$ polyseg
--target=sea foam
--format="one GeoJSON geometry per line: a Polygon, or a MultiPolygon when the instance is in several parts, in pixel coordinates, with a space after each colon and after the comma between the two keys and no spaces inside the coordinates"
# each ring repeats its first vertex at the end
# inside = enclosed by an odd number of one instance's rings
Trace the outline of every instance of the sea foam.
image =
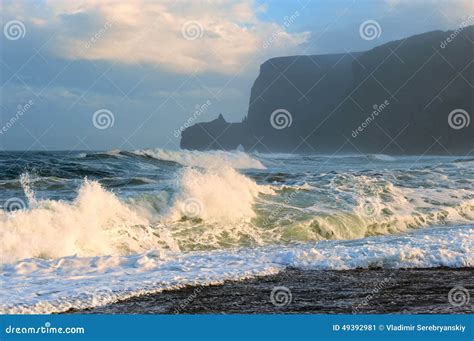
{"type": "Polygon", "coordinates": [[[388,268],[474,267],[474,226],[428,228],[403,235],[392,235],[349,241],[328,241],[288,246],[271,246],[222,250],[182,252],[166,251],[150,251],[140,254],[124,256],[66,257],[55,259],[27,259],[10,264],[0,265],[1,272],[0,313],[44,313],[61,312],[73,308],[79,309],[109,304],[119,300],[150,293],[158,293],[164,290],[181,288],[187,285],[204,285],[219,284],[226,280],[239,280],[278,273],[288,267],[310,270],[341,270],[379,267],[388,268]]]}
{"type": "Polygon", "coordinates": [[[194,239],[201,240],[202,245],[210,244],[219,247],[218,242],[212,243],[212,239],[224,234],[228,236],[227,240],[238,240],[242,232],[250,236],[256,231],[244,231],[255,214],[253,207],[259,194],[273,194],[272,190],[269,186],[259,185],[249,178],[242,175],[222,160],[220,165],[212,164],[205,167],[186,167],[179,171],[174,182],[174,192],[162,191],[126,199],[120,198],[114,193],[103,188],[98,182],[85,179],[73,201],[36,199],[28,183],[22,180],[22,185],[28,200],[28,209],[11,212],[0,211],[0,259],[4,262],[36,257],[48,259],[69,256],[123,255],[161,248],[179,250],[179,241],[188,246],[187,241],[194,239]],[[200,220],[204,220],[209,224],[217,224],[218,232],[209,226],[205,232],[195,237],[192,229],[200,220]],[[184,237],[176,237],[172,234],[180,234],[190,228],[184,237]]]}
{"type": "Polygon", "coordinates": [[[226,151],[208,151],[204,152],[198,151],[188,151],[184,150],[180,151],[173,151],[161,149],[149,149],[147,150],[138,150],[133,152],[134,154],[147,156],[156,158],[156,159],[176,162],[184,166],[203,167],[221,167],[219,166],[231,167],[235,169],[265,169],[266,167],[258,160],[243,152],[237,151],[228,152],[226,151]]]}

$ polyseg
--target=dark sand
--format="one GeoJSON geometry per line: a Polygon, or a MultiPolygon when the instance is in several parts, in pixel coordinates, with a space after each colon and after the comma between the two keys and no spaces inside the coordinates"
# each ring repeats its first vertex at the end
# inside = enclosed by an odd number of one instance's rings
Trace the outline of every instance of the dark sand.
{"type": "Polygon", "coordinates": [[[166,291],[161,293],[139,296],[105,306],[79,311],[69,311],[69,313],[146,314],[171,314],[248,313],[313,313],[317,314],[328,313],[332,314],[371,313],[450,314],[474,312],[474,268],[451,269],[447,268],[429,269],[389,270],[383,269],[368,269],[340,271],[306,271],[291,269],[277,275],[257,278],[240,282],[230,281],[220,285],[204,287],[187,287],[180,290],[166,291]],[[451,305],[448,299],[449,290],[459,285],[470,291],[471,298],[461,306],[451,305]],[[285,305],[277,306],[271,302],[271,293],[274,287],[286,287],[291,291],[292,301],[285,305]]]}

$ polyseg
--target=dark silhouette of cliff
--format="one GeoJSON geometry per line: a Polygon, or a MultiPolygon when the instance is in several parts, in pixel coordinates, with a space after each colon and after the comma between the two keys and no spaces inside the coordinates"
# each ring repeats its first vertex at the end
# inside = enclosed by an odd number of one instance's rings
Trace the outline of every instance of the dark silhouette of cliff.
{"type": "Polygon", "coordinates": [[[231,150],[236,149],[245,141],[251,140],[252,136],[244,123],[227,123],[221,113],[216,120],[205,123],[198,123],[184,130],[182,134],[181,147],[184,148],[202,150],[213,150],[218,149],[231,150]]]}
{"type": "Polygon", "coordinates": [[[235,149],[241,144],[247,151],[311,153],[355,152],[395,154],[462,154],[469,153],[474,147],[474,108],[473,88],[474,84],[474,25],[447,32],[434,31],[385,44],[366,52],[313,56],[294,56],[273,58],[262,64],[259,75],[252,87],[247,117],[240,123],[227,123],[221,115],[218,119],[208,123],[199,123],[185,130],[182,135],[181,147],[189,149],[235,149]]]}

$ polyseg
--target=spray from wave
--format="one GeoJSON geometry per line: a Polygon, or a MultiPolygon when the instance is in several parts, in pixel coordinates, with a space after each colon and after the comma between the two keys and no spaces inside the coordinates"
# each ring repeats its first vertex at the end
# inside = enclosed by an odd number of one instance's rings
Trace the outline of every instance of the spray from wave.
{"type": "MultiPolygon", "coordinates": [[[[474,192],[466,189],[432,188],[419,188],[401,187],[388,180],[361,175],[356,176],[351,174],[338,174],[328,183],[326,188],[320,188],[325,194],[325,203],[319,202],[304,208],[298,216],[305,217],[295,224],[291,222],[287,229],[288,233],[303,234],[305,238],[317,240],[324,239],[354,239],[377,235],[381,235],[405,232],[410,229],[420,227],[453,224],[453,225],[468,224],[474,222],[474,192]]],[[[281,218],[276,224],[283,223],[281,218]]]]}
{"type": "Polygon", "coordinates": [[[238,172],[228,164],[243,166],[259,166],[250,157],[239,154],[232,157],[232,163],[213,154],[210,159],[205,154],[197,156],[185,157],[179,152],[175,159],[189,159],[202,167],[187,167],[178,171],[173,188],[169,191],[159,191],[127,198],[119,198],[115,193],[108,191],[97,181],[85,179],[77,191],[77,195],[73,201],[37,199],[31,187],[28,174],[21,175],[21,183],[28,202],[29,209],[12,212],[0,211],[0,259],[8,262],[26,258],[56,258],[73,255],[84,256],[109,255],[123,255],[142,252],[153,249],[163,249],[180,250],[180,243],[186,248],[194,248],[203,245],[210,247],[218,247],[220,239],[224,238],[228,242],[237,242],[241,234],[252,235],[253,231],[246,231],[243,222],[249,223],[254,216],[253,206],[260,194],[272,194],[270,187],[258,184],[238,172]],[[204,232],[195,231],[195,227],[202,224],[203,220],[207,224],[204,232]]]}
{"type": "Polygon", "coordinates": [[[71,255],[101,255],[140,251],[147,247],[153,247],[153,232],[148,229],[149,221],[119,200],[114,194],[103,189],[98,182],[86,180],[79,189],[76,199],[72,202],[51,200],[30,200],[30,209],[12,212],[0,212],[0,258],[4,261],[35,257],[44,258],[56,258],[71,255]]]}
{"type": "Polygon", "coordinates": [[[27,208],[12,212],[0,211],[0,279],[0,313],[48,313],[101,305],[134,296],[197,284],[206,285],[276,273],[289,266],[306,269],[335,270],[376,267],[392,268],[407,267],[473,267],[474,232],[474,186],[471,160],[457,160],[449,164],[440,159],[426,160],[426,166],[411,167],[413,161],[408,159],[408,167],[402,166],[401,159],[371,158],[379,165],[367,171],[366,157],[303,157],[295,155],[267,155],[253,156],[239,152],[174,152],[158,149],[132,152],[117,151],[77,155],[63,162],[64,155],[40,155],[28,160],[28,166],[20,170],[4,170],[1,201],[11,193],[26,199],[27,208]],[[333,162],[324,173],[315,167],[326,162],[333,162]],[[27,173],[29,163],[33,164],[33,177],[27,173]]]}
{"type": "Polygon", "coordinates": [[[205,152],[197,151],[169,151],[161,149],[154,149],[152,150],[140,150],[133,152],[136,155],[152,157],[161,160],[176,162],[184,166],[201,167],[231,167],[235,169],[266,169],[266,167],[258,160],[243,152],[237,151],[232,152],[220,151],[209,151],[205,152]]]}
{"type": "Polygon", "coordinates": [[[166,290],[183,288],[187,285],[204,285],[219,284],[226,280],[243,280],[249,278],[274,274],[288,267],[316,270],[339,270],[376,267],[395,268],[418,267],[422,268],[446,266],[451,267],[474,267],[474,227],[459,227],[427,229],[404,235],[393,235],[350,241],[326,241],[307,245],[279,246],[270,246],[263,248],[243,248],[235,250],[215,250],[203,252],[184,252],[154,251],[128,256],[72,257],[51,260],[33,259],[23,260],[12,265],[0,265],[0,270],[8,275],[8,281],[3,282],[0,294],[0,313],[49,313],[66,311],[72,308],[80,309],[104,305],[132,297],[166,290]]]}
{"type": "MultiPolygon", "coordinates": [[[[158,149],[133,153],[114,151],[108,157],[132,158],[133,163],[144,162],[143,168],[148,169],[147,160],[140,160],[145,155],[160,167],[166,166],[172,180],[166,186],[156,187],[152,191],[138,192],[128,195],[108,190],[97,180],[83,180],[73,200],[58,200],[38,198],[32,189],[35,183],[27,174],[22,175],[20,181],[30,208],[14,212],[0,211],[0,257],[4,263],[34,257],[48,259],[69,256],[127,255],[155,250],[191,251],[315,241],[330,239],[353,239],[405,232],[409,229],[425,226],[471,224],[474,220],[474,192],[469,189],[414,187],[401,186],[381,176],[355,175],[351,172],[321,175],[317,178],[303,178],[304,185],[287,182],[283,185],[264,181],[262,174],[268,174],[262,162],[243,152],[173,152],[158,149]],[[257,173],[258,182],[238,169],[250,168],[257,173]],[[184,167],[163,165],[160,160],[178,162],[184,167]]],[[[439,181],[430,179],[431,173],[426,173],[426,181],[439,181]]]]}
{"type": "Polygon", "coordinates": [[[179,179],[179,194],[175,203],[171,211],[171,216],[177,221],[182,215],[193,218],[199,218],[211,223],[216,222],[222,223],[240,221],[248,221],[256,216],[253,207],[259,194],[272,194],[273,190],[269,186],[259,185],[247,177],[239,173],[229,166],[224,166],[220,167],[212,167],[205,170],[190,168],[185,169],[182,173],[179,179]],[[189,207],[194,205],[198,206],[197,208],[189,207]]]}

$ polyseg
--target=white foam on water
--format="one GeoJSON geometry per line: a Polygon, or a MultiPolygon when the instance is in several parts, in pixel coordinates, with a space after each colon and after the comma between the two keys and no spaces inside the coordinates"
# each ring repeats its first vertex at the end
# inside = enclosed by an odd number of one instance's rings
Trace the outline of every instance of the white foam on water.
{"type": "Polygon", "coordinates": [[[187,168],[179,175],[179,193],[171,211],[173,220],[176,220],[183,216],[191,216],[191,218],[201,218],[208,222],[219,222],[223,224],[227,222],[243,221],[247,221],[256,216],[253,207],[259,194],[273,194],[274,192],[270,186],[259,185],[249,178],[239,173],[229,166],[221,166],[208,168],[204,170],[192,168],[187,168]],[[188,207],[193,205],[197,207],[188,207]]]}
{"type": "Polygon", "coordinates": [[[260,161],[241,151],[208,151],[204,152],[200,151],[187,151],[185,150],[175,151],[160,149],[148,149],[146,150],[138,150],[133,152],[134,154],[139,155],[149,156],[157,159],[176,162],[184,166],[203,167],[207,168],[212,167],[226,166],[238,169],[267,169],[260,161]]]}
{"type": "Polygon", "coordinates": [[[429,228],[415,231],[411,233],[398,235],[399,234],[344,241],[322,241],[313,246],[306,246],[293,250],[282,251],[275,259],[277,263],[302,269],[321,270],[331,269],[336,270],[343,270],[359,268],[418,268],[445,267],[474,267],[474,226],[443,227],[429,228]]]}
{"type": "Polygon", "coordinates": [[[335,176],[323,189],[315,186],[316,190],[326,191],[326,195],[333,200],[326,199],[326,202],[317,202],[303,209],[313,216],[288,227],[304,231],[308,239],[349,239],[362,238],[367,236],[406,232],[414,228],[442,225],[453,225],[470,224],[474,222],[474,190],[462,188],[414,188],[397,186],[388,180],[362,175],[343,174],[335,176]],[[346,197],[345,201],[340,201],[341,196],[346,197]]]}
{"type": "Polygon", "coordinates": [[[149,244],[151,233],[145,229],[150,224],[146,218],[137,214],[133,209],[122,202],[118,197],[102,188],[97,182],[85,180],[78,192],[76,199],[71,202],[59,200],[38,200],[30,201],[30,208],[13,212],[0,211],[0,258],[2,262],[8,262],[20,259],[33,257],[46,258],[56,258],[71,255],[90,256],[95,255],[118,254],[125,252],[138,252],[155,247],[153,243],[149,244]]]}
{"type": "Polygon", "coordinates": [[[383,154],[370,154],[366,156],[368,157],[366,158],[371,159],[378,161],[380,161],[391,162],[396,161],[396,159],[395,157],[383,154]]]}
{"type": "Polygon", "coordinates": [[[422,229],[406,235],[393,235],[348,241],[326,241],[288,246],[273,246],[224,250],[184,252],[162,251],[150,251],[140,254],[124,256],[66,257],[55,259],[26,259],[10,264],[0,265],[1,273],[0,313],[49,313],[105,305],[123,299],[149,293],[158,293],[167,289],[176,289],[188,285],[208,285],[221,283],[225,280],[242,280],[253,277],[274,274],[289,266],[303,269],[322,270],[332,269],[337,270],[379,267],[389,268],[448,267],[474,267],[474,226],[459,226],[422,229]]]}
{"type": "Polygon", "coordinates": [[[276,273],[280,267],[258,262],[257,253],[229,252],[205,252],[183,253],[149,251],[143,254],[124,256],[81,257],[68,257],[51,260],[28,259],[9,265],[2,265],[0,313],[47,313],[65,311],[72,308],[84,308],[103,305],[122,299],[148,293],[156,293],[166,289],[174,289],[189,285],[208,285],[221,283],[228,279],[240,280],[256,276],[276,273]]]}
{"type": "Polygon", "coordinates": [[[406,232],[413,228],[438,225],[451,225],[468,224],[474,221],[474,191],[467,189],[429,188],[414,188],[398,187],[388,181],[366,176],[340,175],[326,185],[328,189],[320,188],[319,184],[298,186],[273,186],[261,185],[227,165],[199,167],[185,167],[179,170],[174,186],[174,193],[159,191],[131,198],[120,198],[114,193],[105,189],[98,182],[85,180],[73,201],[37,199],[29,185],[28,176],[21,176],[21,183],[29,202],[29,209],[13,212],[0,211],[0,262],[12,262],[26,258],[56,258],[75,255],[84,257],[108,255],[125,255],[144,252],[153,249],[190,250],[278,244],[294,241],[316,241],[326,239],[354,239],[370,236],[406,232]],[[334,196],[334,201],[328,200],[324,203],[316,200],[313,206],[300,207],[293,201],[300,199],[296,196],[286,201],[275,203],[273,195],[278,191],[292,189],[301,195],[312,191],[327,190],[334,196]],[[337,201],[340,195],[351,196],[351,207],[345,207],[337,201]],[[337,204],[337,208],[325,207],[333,202],[337,204]]]}
{"type": "MultiPolygon", "coordinates": [[[[307,269],[351,269],[359,267],[472,267],[474,254],[474,185],[468,173],[471,166],[458,162],[455,176],[442,170],[419,169],[423,183],[419,188],[409,186],[411,182],[390,181],[392,173],[368,176],[346,171],[315,181],[309,176],[294,184],[262,185],[236,170],[245,168],[264,169],[259,161],[242,152],[177,152],[154,150],[135,153],[176,162],[186,166],[178,170],[170,191],[158,190],[124,198],[104,188],[96,181],[84,180],[73,201],[40,199],[36,197],[27,175],[19,178],[30,207],[16,212],[0,211],[0,263],[1,273],[0,312],[21,313],[47,313],[107,304],[125,298],[193,284],[208,285],[230,279],[237,280],[276,273],[289,266],[307,269]],[[454,226],[420,229],[413,232],[413,227],[454,226]],[[266,220],[272,214],[275,219],[266,220]]],[[[417,176],[403,171],[404,178],[417,176]]]]}
{"type": "Polygon", "coordinates": [[[259,185],[230,167],[223,165],[219,167],[201,168],[183,168],[177,176],[174,195],[162,191],[127,199],[120,198],[114,193],[105,189],[96,181],[85,180],[78,190],[76,198],[72,201],[36,199],[30,187],[26,176],[22,176],[22,184],[29,202],[29,209],[12,212],[0,211],[0,262],[10,262],[26,258],[56,258],[74,255],[80,256],[125,255],[159,248],[179,250],[179,242],[187,243],[192,240],[200,238],[201,246],[219,247],[218,241],[212,244],[212,239],[225,234],[228,240],[232,240],[237,243],[241,234],[258,237],[258,228],[252,226],[249,222],[255,215],[253,208],[259,194],[273,194],[272,189],[268,186],[259,185]],[[205,220],[208,225],[204,232],[199,232],[193,229],[196,220],[205,220]],[[217,224],[217,230],[208,224],[217,224]]]}

